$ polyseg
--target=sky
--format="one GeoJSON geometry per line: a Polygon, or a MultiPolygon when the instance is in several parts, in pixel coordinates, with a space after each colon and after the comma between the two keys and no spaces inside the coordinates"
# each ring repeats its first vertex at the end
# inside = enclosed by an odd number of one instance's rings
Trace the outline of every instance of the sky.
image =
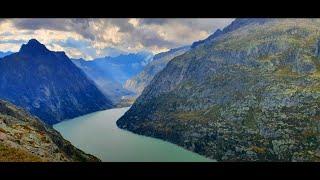
{"type": "Polygon", "coordinates": [[[231,23],[234,19],[229,19],[213,18],[207,19],[199,18],[193,19],[187,18],[183,19],[175,18],[119,18],[89,19],[85,18],[71,19],[62,18],[54,19],[47,19],[43,18],[33,19],[0,19],[0,51],[4,52],[9,51],[15,52],[19,51],[21,45],[25,43],[30,39],[35,38],[43,44],[49,49],[55,51],[65,51],[68,56],[72,58],[84,58],[90,60],[98,57],[111,56],[115,56],[121,54],[141,52],[146,51],[154,54],[166,51],[170,49],[192,44],[193,42],[204,39],[218,29],[222,29],[227,25],[231,23]]]}

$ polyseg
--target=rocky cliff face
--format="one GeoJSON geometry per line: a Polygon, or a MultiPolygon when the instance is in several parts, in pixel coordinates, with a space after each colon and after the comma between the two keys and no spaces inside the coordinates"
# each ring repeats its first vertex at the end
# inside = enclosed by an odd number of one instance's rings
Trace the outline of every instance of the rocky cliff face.
{"type": "Polygon", "coordinates": [[[14,53],[1,59],[0,62],[0,98],[11,102],[27,110],[32,114],[37,116],[45,122],[49,124],[53,124],[63,120],[71,118],[92,112],[113,107],[111,101],[106,98],[96,86],[93,81],[89,80],[85,74],[71,62],[64,52],[54,52],[47,49],[44,45],[33,39],[23,45],[18,53],[14,53]]]}
{"type": "Polygon", "coordinates": [[[188,149],[219,161],[320,161],[320,88],[320,60],[319,55],[320,19],[237,19],[232,24],[225,28],[219,36],[198,45],[186,53],[171,60],[163,71],[158,73],[129,110],[116,124],[120,127],[141,134],[161,138],[180,145],[188,149]]]}
{"type": "Polygon", "coordinates": [[[67,141],[55,130],[23,110],[7,102],[0,100],[0,161],[3,162],[35,162],[50,162],[73,161],[90,161],[94,162],[100,160],[93,156],[85,153],[74,147],[71,143],[67,141]]]}
{"type": "Polygon", "coordinates": [[[125,88],[132,91],[136,93],[136,96],[139,96],[142,92],[145,87],[149,84],[155,75],[165,68],[165,67],[170,60],[177,56],[181,55],[190,49],[190,47],[188,46],[183,46],[185,47],[176,48],[166,52],[160,53],[154,56],[153,61],[152,61],[138,74],[132,78],[126,81],[125,85],[124,86],[125,88]]]}

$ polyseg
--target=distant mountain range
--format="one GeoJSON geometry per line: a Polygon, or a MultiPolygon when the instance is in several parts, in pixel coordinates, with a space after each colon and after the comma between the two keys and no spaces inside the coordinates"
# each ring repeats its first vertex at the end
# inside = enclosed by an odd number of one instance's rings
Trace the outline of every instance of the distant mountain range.
{"type": "Polygon", "coordinates": [[[85,153],[75,147],[69,142],[64,139],[56,130],[42,122],[37,118],[32,116],[21,108],[17,107],[10,103],[0,100],[0,162],[54,162],[77,161],[82,161],[86,162],[90,161],[95,162],[101,161],[93,156],[85,153]]]}
{"type": "Polygon", "coordinates": [[[87,76],[93,80],[101,91],[115,103],[119,102],[123,96],[129,96],[134,94],[133,92],[129,91],[123,87],[124,83],[130,78],[134,76],[143,70],[146,65],[152,60],[152,54],[148,53],[138,53],[134,54],[133,53],[129,54],[125,54],[114,57],[109,57],[99,58],[92,60],[88,61],[83,59],[72,59],[72,62],[85,72],[87,76]]]}
{"type": "Polygon", "coordinates": [[[12,54],[14,52],[9,51],[5,52],[1,52],[0,50],[0,58],[1,58],[8,55],[12,54]]]}
{"type": "Polygon", "coordinates": [[[190,46],[185,46],[178,48],[172,49],[166,52],[159,53],[154,56],[152,61],[144,67],[144,68],[140,73],[126,81],[125,85],[124,86],[125,88],[136,93],[136,96],[139,96],[142,92],[145,87],[149,84],[156,74],[160,72],[167,64],[167,63],[175,57],[181,55],[190,49],[190,46]]]}
{"type": "Polygon", "coordinates": [[[191,49],[185,53],[172,59],[162,71],[157,74],[131,107],[117,122],[117,126],[139,134],[160,138],[177,144],[185,148],[219,161],[320,161],[320,155],[320,88],[320,19],[273,19],[249,18],[247,19],[237,19],[228,26],[204,40],[194,43],[191,49]]]}
{"type": "Polygon", "coordinates": [[[48,50],[45,46],[33,38],[26,44],[22,45],[19,52],[3,57],[0,61],[0,98],[8,101],[27,110],[32,114],[37,116],[45,122],[49,124],[57,123],[65,119],[69,119],[78,116],[92,112],[107,109],[113,107],[111,100],[105,97],[101,91],[96,86],[94,82],[87,77],[85,73],[74,65],[64,52],[55,52],[48,50]]]}

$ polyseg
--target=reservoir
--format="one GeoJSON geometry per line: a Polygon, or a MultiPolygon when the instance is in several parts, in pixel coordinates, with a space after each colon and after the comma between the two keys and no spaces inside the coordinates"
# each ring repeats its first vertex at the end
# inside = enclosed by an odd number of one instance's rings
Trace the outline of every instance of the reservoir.
{"type": "Polygon", "coordinates": [[[73,145],[87,153],[94,155],[105,162],[206,162],[213,161],[198,154],[194,153],[176,145],[159,139],[138,135],[125,130],[121,129],[116,126],[116,122],[130,107],[125,108],[118,108],[101,111],[89,114],[65,121],[55,125],[54,128],[61,133],[63,137],[72,143],[73,145]]]}

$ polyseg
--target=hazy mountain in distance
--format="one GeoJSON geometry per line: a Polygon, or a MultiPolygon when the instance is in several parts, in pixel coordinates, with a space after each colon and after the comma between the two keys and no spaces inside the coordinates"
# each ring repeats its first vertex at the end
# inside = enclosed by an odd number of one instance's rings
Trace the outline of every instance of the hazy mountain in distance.
{"type": "Polygon", "coordinates": [[[139,96],[142,92],[145,87],[150,83],[154,76],[162,70],[167,64],[170,60],[177,56],[181,55],[190,49],[190,46],[185,46],[178,48],[172,49],[166,52],[159,53],[154,56],[152,61],[144,67],[144,68],[140,73],[126,81],[125,86],[123,86],[127,89],[136,93],[136,96],[139,96]]]}
{"type": "Polygon", "coordinates": [[[87,76],[93,80],[97,85],[101,91],[115,103],[119,102],[123,96],[129,96],[134,94],[134,93],[122,87],[126,80],[139,73],[152,59],[152,54],[148,53],[138,53],[134,54],[132,53],[130,54],[125,54],[114,57],[109,57],[99,58],[92,60],[88,61],[83,59],[73,59],[72,62],[85,72],[87,76]]]}
{"type": "Polygon", "coordinates": [[[5,52],[1,52],[0,50],[0,58],[4,57],[13,53],[14,52],[9,51],[5,52]]]}
{"type": "Polygon", "coordinates": [[[113,76],[112,73],[107,70],[109,68],[103,68],[106,66],[101,66],[97,65],[94,61],[88,61],[81,59],[73,59],[74,64],[76,65],[85,72],[88,77],[94,81],[97,86],[105,96],[109,98],[114,104],[118,103],[121,99],[121,97],[126,96],[132,95],[133,93],[122,87],[121,83],[116,80],[113,76]]]}

